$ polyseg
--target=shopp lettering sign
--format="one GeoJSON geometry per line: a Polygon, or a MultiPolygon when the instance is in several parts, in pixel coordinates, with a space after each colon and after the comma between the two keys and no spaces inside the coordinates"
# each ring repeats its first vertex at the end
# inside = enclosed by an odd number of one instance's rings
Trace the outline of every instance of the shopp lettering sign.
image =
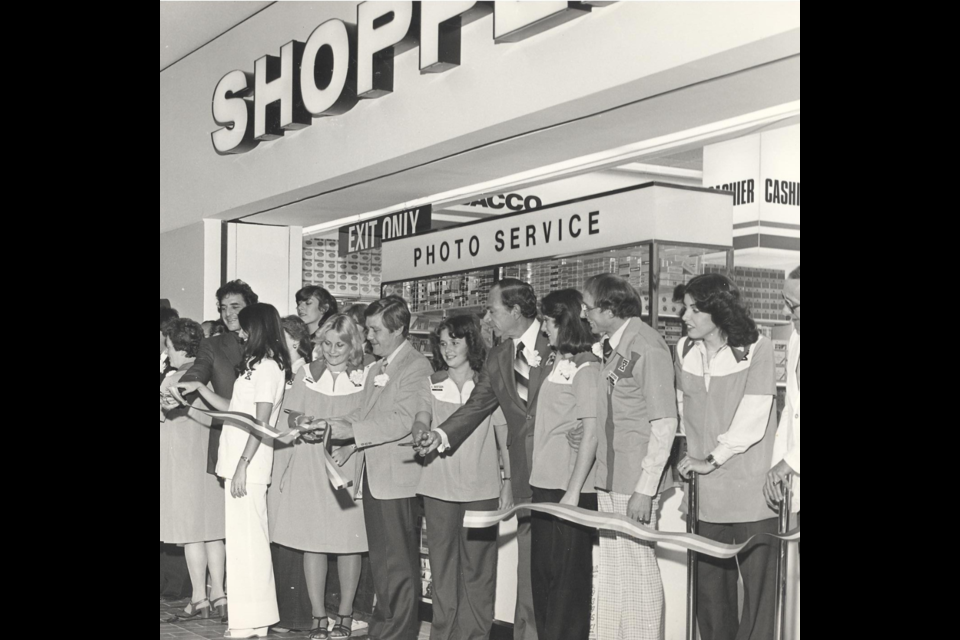
{"type": "Polygon", "coordinates": [[[709,190],[650,184],[579,201],[545,207],[534,211],[513,214],[391,242],[383,246],[383,264],[384,280],[395,282],[536,260],[577,255],[654,240],[682,242],[725,247],[732,244],[732,203],[729,195],[709,190]]]}
{"type": "Polygon", "coordinates": [[[341,256],[381,247],[383,242],[388,242],[418,234],[430,229],[432,224],[432,205],[402,211],[343,227],[339,230],[339,250],[341,256]]]}
{"type": "Polygon", "coordinates": [[[377,99],[394,92],[394,57],[420,44],[420,73],[443,73],[461,64],[461,31],[463,26],[488,14],[492,4],[494,16],[494,38],[497,43],[517,42],[589,13],[592,8],[612,4],[608,2],[377,2],[359,3],[356,25],[335,18],[319,25],[305,42],[292,41],[282,46],[279,57],[266,55],[256,60],[253,73],[236,69],[222,77],[215,90],[212,107],[213,119],[221,128],[212,133],[213,146],[218,154],[236,154],[249,152],[261,142],[275,140],[287,133],[311,126],[316,118],[339,116],[355,107],[361,99],[377,99]]]}

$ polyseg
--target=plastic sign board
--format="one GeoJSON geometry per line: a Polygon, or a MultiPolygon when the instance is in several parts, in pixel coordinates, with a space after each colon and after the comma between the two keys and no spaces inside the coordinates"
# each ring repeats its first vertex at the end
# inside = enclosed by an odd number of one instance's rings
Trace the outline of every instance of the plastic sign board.
{"type": "Polygon", "coordinates": [[[214,149],[221,155],[246,153],[257,147],[259,143],[278,139],[287,133],[308,127],[318,118],[338,116],[355,107],[361,99],[377,99],[394,92],[394,57],[420,44],[420,73],[443,73],[461,65],[461,31],[463,26],[489,13],[492,3],[494,14],[494,38],[496,42],[518,42],[589,13],[592,9],[611,3],[552,2],[377,2],[361,2],[357,7],[356,25],[335,18],[318,26],[305,42],[292,41],[282,46],[279,57],[265,55],[255,61],[253,74],[239,69],[224,75],[215,88],[212,107],[213,119],[220,128],[211,134],[214,149]]]}
{"type": "Polygon", "coordinates": [[[734,234],[737,238],[736,247],[741,249],[758,247],[768,249],[800,251],[801,222],[800,124],[709,146],[704,149],[704,184],[715,189],[732,192],[734,196],[734,234]]]}
{"type": "Polygon", "coordinates": [[[732,205],[730,195],[710,190],[653,183],[589,198],[545,207],[534,211],[508,215],[391,242],[383,247],[383,265],[384,281],[396,282],[537,260],[578,255],[637,244],[653,240],[726,249],[732,245],[732,205]]]}
{"type": "Polygon", "coordinates": [[[339,232],[339,251],[342,256],[382,247],[382,243],[392,241],[422,233],[430,229],[432,224],[432,205],[406,210],[357,223],[341,228],[339,232]]]}

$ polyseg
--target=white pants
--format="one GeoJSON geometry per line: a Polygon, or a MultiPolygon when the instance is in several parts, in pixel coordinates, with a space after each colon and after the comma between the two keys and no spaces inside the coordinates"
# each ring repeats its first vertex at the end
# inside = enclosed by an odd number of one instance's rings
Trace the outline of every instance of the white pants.
{"type": "Polygon", "coordinates": [[[279,623],[279,615],[269,536],[266,496],[267,485],[247,484],[247,495],[242,498],[232,498],[230,489],[231,481],[226,479],[225,511],[227,586],[229,604],[230,628],[236,630],[260,629],[279,623]]]}
{"type": "MultiPolygon", "coordinates": [[[[665,595],[654,544],[615,532],[601,531],[600,543],[601,549],[600,583],[598,597],[598,640],[662,640],[664,636],[665,595]]],[[[598,492],[599,512],[626,515],[630,496],[612,493],[598,492]]],[[[659,498],[655,498],[651,526],[656,530],[659,498]]]]}

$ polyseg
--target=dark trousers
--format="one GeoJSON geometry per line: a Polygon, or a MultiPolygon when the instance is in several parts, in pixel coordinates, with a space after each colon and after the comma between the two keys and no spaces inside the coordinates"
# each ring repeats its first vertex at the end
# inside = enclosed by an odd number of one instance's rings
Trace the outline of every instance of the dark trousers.
{"type": "MultiPolygon", "coordinates": [[[[593,577],[593,544],[595,532],[552,517],[548,515],[534,512],[532,523],[532,572],[534,607],[539,637],[544,640],[587,640],[590,632],[593,577]]],[[[565,494],[563,490],[545,490],[534,488],[533,502],[558,504],[565,494]]],[[[582,494],[579,506],[584,509],[598,511],[598,503],[596,494],[582,494]]]]}
{"type": "MultiPolygon", "coordinates": [[[[769,640],[774,637],[777,588],[777,562],[779,545],[773,538],[762,538],[749,545],[736,559],[722,560],[699,555],[698,569],[699,573],[699,602],[698,619],[702,640],[769,640]],[[744,603],[742,617],[739,617],[738,581],[741,576],[744,584],[744,603]]],[[[779,532],[777,518],[754,523],[724,524],[699,523],[699,534],[709,539],[728,544],[739,544],[758,534],[779,532]]]]}
{"type": "Polygon", "coordinates": [[[419,602],[421,590],[420,563],[418,532],[418,502],[416,498],[395,500],[379,500],[373,497],[365,474],[364,481],[363,507],[370,552],[370,561],[377,601],[370,637],[379,640],[417,640],[419,636],[419,602]]]}
{"type": "Polygon", "coordinates": [[[495,613],[499,530],[497,526],[484,529],[464,529],[463,524],[465,511],[497,511],[499,504],[498,499],[469,503],[452,503],[424,497],[431,571],[433,579],[433,615],[431,640],[489,640],[495,613]]]}
{"type": "Polygon", "coordinates": [[[310,630],[313,624],[312,605],[308,592],[304,568],[304,552],[277,545],[272,543],[271,548],[280,618],[279,627],[294,630],[310,630]]]}

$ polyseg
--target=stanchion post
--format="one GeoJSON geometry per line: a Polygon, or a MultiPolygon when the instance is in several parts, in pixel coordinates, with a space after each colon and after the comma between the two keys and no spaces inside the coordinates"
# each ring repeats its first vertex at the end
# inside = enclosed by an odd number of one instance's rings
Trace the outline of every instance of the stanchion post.
{"type": "MultiPolygon", "coordinates": [[[[687,588],[688,592],[687,613],[687,640],[698,640],[698,554],[692,551],[688,551],[688,583],[687,588]]],[[[688,517],[687,528],[689,534],[699,534],[699,476],[693,472],[689,481],[688,506],[688,517]]]]}
{"type": "MultiPolygon", "coordinates": [[[[775,640],[787,640],[787,621],[786,610],[788,582],[789,542],[780,541],[780,545],[778,562],[775,640]]],[[[788,476],[782,486],[784,499],[780,502],[779,533],[784,535],[790,531],[790,521],[792,509],[792,476],[788,476]]]]}

